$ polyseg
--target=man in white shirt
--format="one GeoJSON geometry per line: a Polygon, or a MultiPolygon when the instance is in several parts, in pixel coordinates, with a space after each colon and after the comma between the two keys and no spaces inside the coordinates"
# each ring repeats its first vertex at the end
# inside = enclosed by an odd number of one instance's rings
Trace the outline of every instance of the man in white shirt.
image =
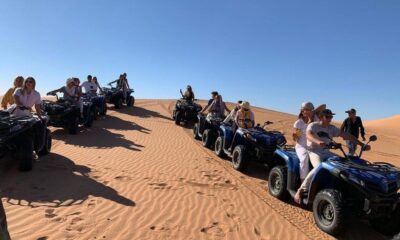
{"type": "Polygon", "coordinates": [[[93,95],[97,95],[97,91],[98,87],[96,83],[92,82],[92,76],[90,75],[87,76],[87,81],[86,81],[80,85],[84,89],[85,93],[93,95]]]}

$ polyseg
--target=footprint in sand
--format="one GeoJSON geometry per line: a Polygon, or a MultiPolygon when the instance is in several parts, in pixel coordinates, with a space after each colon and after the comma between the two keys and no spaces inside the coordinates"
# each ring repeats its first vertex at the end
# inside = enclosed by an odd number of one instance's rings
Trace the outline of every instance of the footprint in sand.
{"type": "Polygon", "coordinates": [[[54,214],[55,210],[53,209],[49,209],[45,210],[45,217],[48,218],[53,218],[57,216],[58,215],[54,214]]]}
{"type": "Polygon", "coordinates": [[[200,232],[210,235],[212,235],[214,237],[225,237],[226,234],[225,233],[224,229],[220,226],[219,222],[213,222],[213,223],[207,226],[200,229],[200,232]]]}
{"type": "Polygon", "coordinates": [[[126,176],[118,176],[113,179],[115,179],[119,181],[125,182],[128,181],[132,180],[130,177],[126,176]]]}
{"type": "Polygon", "coordinates": [[[147,184],[149,185],[154,189],[171,189],[172,187],[173,186],[168,186],[168,184],[163,182],[156,182],[155,183],[151,183],[147,184]]]}

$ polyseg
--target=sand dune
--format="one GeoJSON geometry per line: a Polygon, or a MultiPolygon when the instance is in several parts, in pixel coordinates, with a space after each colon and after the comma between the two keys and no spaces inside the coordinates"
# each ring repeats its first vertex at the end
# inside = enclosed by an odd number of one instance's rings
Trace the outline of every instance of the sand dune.
{"type": "MultiPolygon", "coordinates": [[[[9,228],[13,239],[116,239],[120,240],[143,239],[286,239],[333,239],[319,230],[313,222],[312,213],[291,204],[279,201],[271,197],[266,190],[266,171],[262,168],[253,168],[245,174],[235,171],[228,161],[217,158],[213,152],[202,147],[191,135],[191,129],[177,126],[169,119],[175,101],[165,100],[140,100],[134,108],[117,111],[110,109],[108,116],[95,122],[91,129],[81,129],[79,135],[67,135],[62,129],[52,129],[54,140],[52,154],[37,160],[33,171],[28,173],[18,173],[15,163],[9,159],[0,162],[0,187],[9,223],[9,228]]],[[[259,108],[255,108],[257,122],[275,121],[269,128],[282,131],[289,136],[295,116],[259,108]]],[[[385,239],[385,237],[375,232],[363,223],[355,221],[343,239],[385,239]]],[[[380,152],[371,151],[367,157],[380,157],[385,160],[393,159],[380,152]]]]}
{"type": "Polygon", "coordinates": [[[365,122],[365,127],[390,135],[400,137],[400,115],[396,115],[394,116],[389,118],[378,120],[365,122]]]}

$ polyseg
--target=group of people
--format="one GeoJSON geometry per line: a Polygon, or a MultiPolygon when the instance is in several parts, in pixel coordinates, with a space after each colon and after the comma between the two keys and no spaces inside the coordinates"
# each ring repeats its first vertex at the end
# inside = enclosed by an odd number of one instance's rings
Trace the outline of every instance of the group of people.
{"type": "MultiPolygon", "coordinates": [[[[226,105],[222,98],[222,95],[215,91],[211,91],[211,99],[209,99],[207,106],[204,107],[200,113],[202,114],[207,111],[207,119],[214,118],[219,118],[224,119],[223,122],[226,123],[232,123],[234,129],[239,128],[250,128],[254,127],[255,123],[254,113],[251,111],[251,107],[249,102],[239,100],[234,108],[235,109],[230,110],[226,105]],[[225,110],[228,114],[225,118],[225,110]]],[[[184,94],[183,93],[183,98],[188,101],[194,101],[195,97],[192,87],[188,85],[184,94]]]]}
{"type": "Polygon", "coordinates": [[[296,143],[295,150],[300,162],[300,173],[301,185],[297,191],[294,198],[295,202],[301,204],[303,193],[308,191],[315,171],[320,164],[325,160],[336,155],[326,148],[331,140],[328,138],[319,136],[318,133],[323,132],[331,138],[340,137],[345,140],[349,149],[348,155],[352,156],[355,152],[358,144],[366,150],[370,150],[370,146],[358,140],[360,132],[364,142],[365,140],[365,131],[360,117],[356,116],[356,110],[352,109],[346,112],[349,116],[343,123],[340,129],[331,123],[334,115],[331,110],[326,108],[326,105],[322,105],[316,108],[314,106],[311,102],[306,102],[301,105],[300,115],[299,113],[298,119],[294,124],[294,130],[293,137],[296,143]],[[313,170],[309,171],[309,164],[311,163],[313,170]]]}
{"type": "MultiPolygon", "coordinates": [[[[330,139],[318,136],[318,132],[325,132],[331,138],[340,137],[346,140],[346,144],[349,149],[348,155],[353,157],[358,145],[362,146],[365,150],[371,150],[369,146],[358,140],[360,135],[365,142],[365,130],[363,126],[361,118],[356,115],[356,109],[351,109],[345,112],[350,116],[343,122],[341,129],[332,124],[332,119],[335,114],[323,104],[315,108],[311,102],[306,102],[301,105],[300,113],[297,120],[294,124],[294,129],[293,138],[296,143],[295,150],[300,162],[300,178],[302,183],[295,196],[295,201],[300,204],[302,193],[308,191],[315,169],[325,160],[336,155],[328,150],[326,147],[329,143],[330,139]],[[309,166],[311,164],[314,169],[310,171],[309,166]]],[[[212,97],[205,108],[200,113],[208,112],[207,117],[216,117],[223,118],[226,110],[229,113],[223,122],[228,123],[232,123],[234,131],[239,128],[246,129],[255,127],[255,119],[254,114],[251,110],[250,103],[246,101],[238,101],[234,109],[229,110],[223,101],[221,95],[214,90],[211,94],[212,97]]],[[[194,101],[194,94],[191,86],[188,86],[183,96],[187,100],[194,101]]]]}
{"type": "Polygon", "coordinates": [[[80,79],[75,77],[66,79],[66,85],[58,89],[49,92],[46,94],[50,95],[58,93],[62,93],[64,99],[70,101],[74,103],[79,107],[80,111],[81,118],[83,118],[83,103],[81,99],[82,94],[87,94],[93,96],[97,96],[97,92],[103,92],[95,76],[87,75],[87,79],[84,83],[80,84],[80,79]]]}
{"type": "MultiPolygon", "coordinates": [[[[43,114],[41,107],[42,102],[40,93],[35,90],[36,82],[33,77],[29,77],[25,78],[21,76],[17,76],[14,80],[13,85],[6,93],[3,97],[1,103],[1,108],[17,116],[22,116],[29,115],[34,109],[40,119],[43,114]]],[[[49,92],[48,95],[59,93],[63,94],[64,99],[74,102],[79,106],[81,115],[83,118],[83,105],[81,98],[83,94],[88,94],[92,96],[97,96],[98,93],[102,93],[102,89],[97,80],[97,76],[88,75],[86,81],[80,84],[80,79],[75,77],[69,78],[66,80],[66,84],[60,88],[49,92]]],[[[122,73],[118,79],[111,83],[117,83],[117,88],[120,88],[124,93],[124,99],[127,99],[126,96],[129,86],[126,73],[122,73]]]]}

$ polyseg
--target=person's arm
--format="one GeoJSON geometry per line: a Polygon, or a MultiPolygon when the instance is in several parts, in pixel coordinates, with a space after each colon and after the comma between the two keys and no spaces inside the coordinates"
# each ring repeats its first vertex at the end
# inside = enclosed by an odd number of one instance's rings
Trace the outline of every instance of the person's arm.
{"type": "Polygon", "coordinates": [[[326,104],[322,104],[320,105],[316,108],[314,110],[314,115],[315,113],[318,117],[319,115],[319,113],[324,110],[326,109],[326,104]]]}
{"type": "Polygon", "coordinates": [[[227,107],[225,103],[224,104],[224,108],[227,112],[231,112],[231,110],[227,107]]]}
{"type": "Polygon", "coordinates": [[[22,90],[17,90],[13,95],[14,101],[17,107],[23,107],[23,105],[20,99],[20,95],[22,90]]]}
{"type": "Polygon", "coordinates": [[[353,142],[353,143],[362,146],[360,147],[365,147],[365,150],[370,150],[370,146],[369,145],[365,146],[365,144],[357,139],[356,137],[346,132],[341,132],[339,136],[345,140],[349,140],[353,142]]]}
{"type": "Polygon", "coordinates": [[[251,112],[251,117],[252,127],[256,126],[255,125],[255,116],[253,112],[251,112]]]}
{"type": "Polygon", "coordinates": [[[203,113],[212,105],[212,104],[208,105],[200,112],[203,113]]]}
{"type": "Polygon", "coordinates": [[[341,131],[346,132],[346,125],[347,119],[345,119],[342,124],[340,128],[341,131]]]}
{"type": "Polygon", "coordinates": [[[10,88],[3,97],[2,102],[1,100],[1,105],[3,109],[7,109],[8,103],[12,101],[9,101],[12,99],[12,95],[14,91],[14,89],[12,88],[10,88]]]}
{"type": "Polygon", "coordinates": [[[315,136],[313,131],[309,130],[307,130],[306,135],[307,140],[322,147],[324,147],[326,145],[324,141],[322,141],[315,136]]]}
{"type": "Polygon", "coordinates": [[[35,105],[35,110],[39,118],[42,119],[42,110],[40,104],[35,104],[34,107],[35,105]]]}
{"type": "Polygon", "coordinates": [[[63,92],[63,88],[65,87],[61,87],[61,88],[48,92],[47,95],[59,93],[57,92],[63,92]]]}
{"type": "Polygon", "coordinates": [[[361,133],[361,134],[363,141],[366,141],[365,134],[365,129],[363,125],[362,121],[360,117],[358,117],[359,119],[360,127],[359,125],[361,133]]]}

